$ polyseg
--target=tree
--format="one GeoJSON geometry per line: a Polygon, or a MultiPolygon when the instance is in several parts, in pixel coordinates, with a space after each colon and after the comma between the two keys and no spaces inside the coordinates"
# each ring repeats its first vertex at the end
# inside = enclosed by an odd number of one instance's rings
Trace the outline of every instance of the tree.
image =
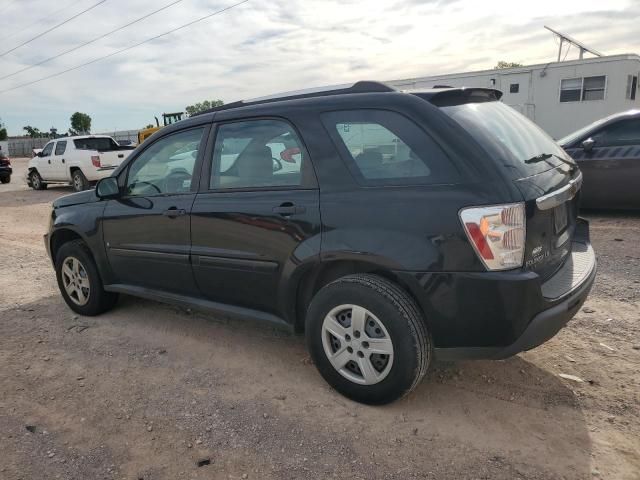
{"type": "Polygon", "coordinates": [[[224,105],[223,101],[219,99],[215,100],[206,100],[202,102],[187,106],[185,109],[188,115],[192,116],[203,111],[216,107],[224,105]]]}
{"type": "Polygon", "coordinates": [[[70,118],[71,126],[70,133],[75,134],[85,134],[90,133],[91,127],[91,117],[84,113],[79,112],[75,112],[70,118]]]}
{"type": "Polygon", "coordinates": [[[27,132],[27,133],[29,137],[34,138],[39,138],[42,136],[42,132],[40,132],[38,128],[33,127],[29,125],[26,126],[22,128],[27,132]]]}
{"type": "Polygon", "coordinates": [[[2,141],[7,140],[8,136],[7,131],[0,118],[0,141],[2,141]]]}
{"type": "Polygon", "coordinates": [[[501,60],[502,61],[498,61],[497,65],[493,68],[496,69],[501,69],[514,68],[523,67],[524,65],[520,63],[514,62],[509,62],[501,60]]]}

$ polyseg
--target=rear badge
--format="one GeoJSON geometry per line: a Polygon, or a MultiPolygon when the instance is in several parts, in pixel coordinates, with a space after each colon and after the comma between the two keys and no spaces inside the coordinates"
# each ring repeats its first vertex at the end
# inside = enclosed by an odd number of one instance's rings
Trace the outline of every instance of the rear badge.
{"type": "Polygon", "coordinates": [[[532,251],[532,258],[526,261],[526,268],[532,267],[538,264],[550,256],[549,251],[543,251],[543,246],[536,246],[532,251]]]}

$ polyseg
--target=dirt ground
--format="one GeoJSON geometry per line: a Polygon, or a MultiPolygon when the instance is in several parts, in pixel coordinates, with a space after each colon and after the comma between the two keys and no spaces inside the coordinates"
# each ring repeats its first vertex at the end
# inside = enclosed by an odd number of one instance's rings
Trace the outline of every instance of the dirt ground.
{"type": "Polygon", "coordinates": [[[574,320],[549,343],[508,360],[436,364],[412,395],[384,408],[355,404],[329,389],[310,362],[302,338],[249,322],[233,321],[124,296],[115,310],[97,318],[76,317],[63,303],[42,241],[52,200],[71,191],[61,187],[36,192],[28,189],[21,178],[27,162],[15,159],[13,182],[0,188],[0,479],[321,479],[328,478],[397,479],[414,478],[449,479],[640,479],[640,214],[590,213],[592,240],[599,258],[599,274],[590,299],[574,320]],[[560,378],[560,373],[578,376],[583,382],[560,378]]]}

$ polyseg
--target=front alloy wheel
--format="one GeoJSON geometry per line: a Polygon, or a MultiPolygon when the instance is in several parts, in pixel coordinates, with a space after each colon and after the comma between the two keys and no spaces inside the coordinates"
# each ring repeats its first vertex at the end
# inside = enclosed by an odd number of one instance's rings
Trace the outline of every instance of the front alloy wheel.
{"type": "Polygon", "coordinates": [[[76,305],[81,306],[85,305],[88,301],[91,289],[90,282],[86,269],[80,261],[74,257],[68,257],[63,260],[62,269],[62,280],[65,291],[69,297],[76,305]]]}

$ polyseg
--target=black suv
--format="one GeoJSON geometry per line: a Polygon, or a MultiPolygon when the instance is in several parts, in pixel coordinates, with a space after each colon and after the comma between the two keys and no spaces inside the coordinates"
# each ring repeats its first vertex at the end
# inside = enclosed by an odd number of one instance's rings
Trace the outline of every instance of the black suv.
{"type": "Polygon", "coordinates": [[[441,89],[405,94],[377,82],[359,82],[351,86],[225,105],[162,129],[138,147],[111,177],[99,181],[96,189],[63,197],[54,202],[50,230],[45,239],[65,302],[77,313],[94,316],[114,306],[118,292],[265,321],[305,332],[311,356],[323,377],[341,393],[360,402],[387,403],[410,391],[421,381],[432,359],[481,358],[500,359],[537,346],[556,334],[584,303],[597,271],[586,222],[577,217],[581,174],[572,159],[538,127],[499,101],[501,92],[488,89],[441,89]]]}

